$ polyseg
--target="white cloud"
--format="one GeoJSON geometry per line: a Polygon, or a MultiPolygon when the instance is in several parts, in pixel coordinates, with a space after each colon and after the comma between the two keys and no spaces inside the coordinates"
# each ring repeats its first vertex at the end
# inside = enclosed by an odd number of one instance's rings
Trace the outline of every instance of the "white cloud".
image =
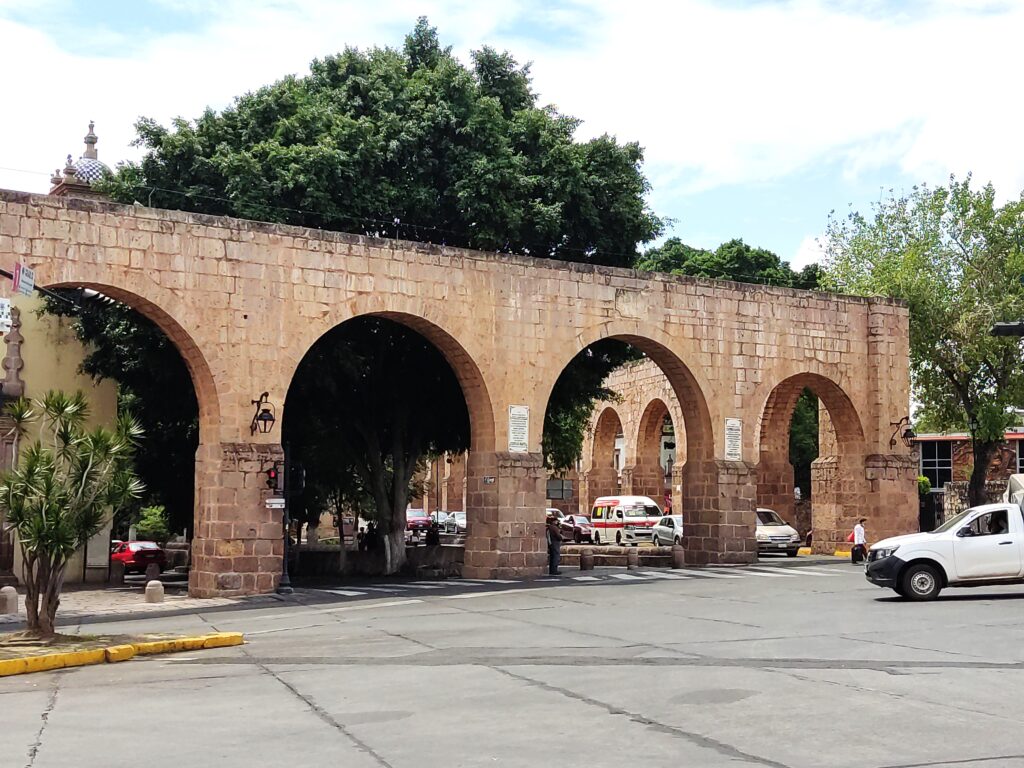
{"type": "MultiPolygon", "coordinates": [[[[79,154],[87,120],[96,119],[101,158],[109,162],[139,154],[129,146],[134,118],[144,114],[165,122],[176,114],[194,118],[205,106],[224,107],[234,96],[290,73],[304,72],[310,59],[353,45],[397,44],[418,15],[425,13],[460,54],[482,43],[509,48],[523,61],[532,60],[535,85],[543,100],[583,119],[582,137],[608,132],[646,146],[649,174],[661,194],[696,192],[724,185],[774,180],[838,159],[847,177],[890,166],[922,180],[942,181],[951,171],[993,181],[1004,197],[1024,188],[1024,144],[1017,135],[1024,118],[1024,101],[1014,98],[1019,31],[1024,28],[1024,4],[991,5],[984,14],[962,0],[930,4],[916,13],[887,14],[879,3],[870,18],[843,9],[849,6],[803,0],[740,7],[687,0],[672,3],[606,0],[541,11],[529,0],[497,4],[454,0],[380,0],[374,4],[325,0],[234,0],[207,7],[205,27],[195,34],[164,34],[112,56],[69,54],[53,36],[0,19],[0,70],[23,74],[5,78],[5,104],[17,106],[1,127],[0,166],[39,172],[37,177],[0,169],[0,186],[46,190],[47,176],[68,151],[79,154]],[[565,44],[522,34],[524,17],[545,28],[574,22],[581,33],[565,44]]],[[[195,0],[165,0],[165,4],[197,8],[195,0]]],[[[0,11],[22,3],[0,0],[0,11]]]]}
{"type": "Polygon", "coordinates": [[[794,270],[798,271],[810,264],[823,262],[824,256],[824,235],[812,236],[809,235],[803,238],[795,254],[789,261],[790,267],[794,270]]]}

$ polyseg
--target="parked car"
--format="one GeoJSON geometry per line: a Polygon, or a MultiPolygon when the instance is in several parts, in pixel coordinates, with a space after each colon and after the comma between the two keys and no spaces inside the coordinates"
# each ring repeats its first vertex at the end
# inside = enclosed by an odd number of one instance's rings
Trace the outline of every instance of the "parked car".
{"type": "Polygon", "coordinates": [[[448,517],[451,513],[444,511],[439,510],[431,513],[430,517],[432,521],[437,523],[440,528],[443,528],[448,517]]]}
{"type": "Polygon", "coordinates": [[[757,508],[756,513],[756,528],[755,532],[758,550],[758,554],[767,553],[779,553],[783,552],[789,557],[796,557],[801,544],[800,537],[796,530],[787,524],[775,511],[765,508],[757,508]]]}
{"type": "Polygon", "coordinates": [[[683,533],[683,519],[682,515],[666,515],[660,519],[652,529],[652,545],[659,546],[681,545],[683,533]]]}
{"type": "Polygon", "coordinates": [[[559,521],[559,526],[564,540],[571,540],[578,544],[584,542],[593,543],[594,529],[591,520],[583,515],[567,515],[559,521]]]}
{"type": "Polygon", "coordinates": [[[966,587],[1024,583],[1024,518],[1019,504],[1008,502],[973,507],[950,519],[933,531],[896,536],[879,541],[870,547],[865,570],[867,580],[877,586],[890,588],[907,599],[918,601],[933,600],[944,587],[966,587]]]}
{"type": "Polygon", "coordinates": [[[465,511],[456,511],[450,513],[445,521],[444,532],[448,534],[465,534],[467,531],[467,520],[465,511]]]}
{"type": "Polygon", "coordinates": [[[425,535],[431,524],[431,519],[423,509],[407,509],[406,539],[416,541],[425,535]]]}
{"type": "Polygon", "coordinates": [[[125,574],[135,572],[144,573],[149,564],[156,563],[162,573],[166,567],[166,555],[162,548],[154,542],[148,541],[131,541],[119,543],[111,554],[111,561],[124,563],[125,574]]]}
{"type": "Polygon", "coordinates": [[[546,515],[549,517],[553,517],[558,520],[560,520],[565,517],[565,513],[560,510],[556,508],[546,508],[546,515]]]}

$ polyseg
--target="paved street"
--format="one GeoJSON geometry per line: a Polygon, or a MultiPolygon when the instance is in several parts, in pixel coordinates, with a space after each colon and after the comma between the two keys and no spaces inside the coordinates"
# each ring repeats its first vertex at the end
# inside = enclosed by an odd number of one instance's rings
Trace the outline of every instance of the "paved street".
{"type": "Polygon", "coordinates": [[[1019,706],[1024,670],[1024,588],[952,590],[935,604],[908,604],[868,584],[854,565],[776,561],[749,568],[694,572],[609,570],[582,575],[572,570],[556,581],[439,583],[369,582],[339,589],[301,589],[293,601],[212,607],[203,613],[133,619],[122,617],[70,627],[84,632],[245,631],[247,646],[0,680],[0,766],[40,768],[209,765],[226,766],[327,765],[406,768],[462,766],[857,766],[1024,766],[1024,719],[1019,706]]]}

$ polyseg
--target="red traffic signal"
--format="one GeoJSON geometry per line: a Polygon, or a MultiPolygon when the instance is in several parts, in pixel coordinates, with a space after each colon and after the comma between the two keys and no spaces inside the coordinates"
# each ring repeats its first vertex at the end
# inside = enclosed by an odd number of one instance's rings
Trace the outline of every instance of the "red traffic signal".
{"type": "Polygon", "coordinates": [[[279,471],[276,465],[266,469],[266,483],[268,488],[274,490],[278,489],[279,477],[279,471]]]}

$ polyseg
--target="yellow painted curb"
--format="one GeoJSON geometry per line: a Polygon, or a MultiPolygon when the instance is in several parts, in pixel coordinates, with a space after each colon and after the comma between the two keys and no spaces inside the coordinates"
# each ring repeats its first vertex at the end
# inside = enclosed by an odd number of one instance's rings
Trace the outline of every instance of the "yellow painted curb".
{"type": "Polygon", "coordinates": [[[808,556],[812,554],[812,551],[810,547],[802,547],[798,549],[798,556],[808,556]]]}
{"type": "Polygon", "coordinates": [[[850,551],[842,550],[835,550],[834,555],[836,557],[850,558],[851,556],[850,551]]]}
{"type": "Polygon", "coordinates": [[[215,633],[207,635],[125,644],[89,650],[63,652],[11,659],[0,660],[0,677],[108,662],[113,663],[130,660],[137,655],[148,655],[240,645],[244,643],[243,633],[215,633]]]}

